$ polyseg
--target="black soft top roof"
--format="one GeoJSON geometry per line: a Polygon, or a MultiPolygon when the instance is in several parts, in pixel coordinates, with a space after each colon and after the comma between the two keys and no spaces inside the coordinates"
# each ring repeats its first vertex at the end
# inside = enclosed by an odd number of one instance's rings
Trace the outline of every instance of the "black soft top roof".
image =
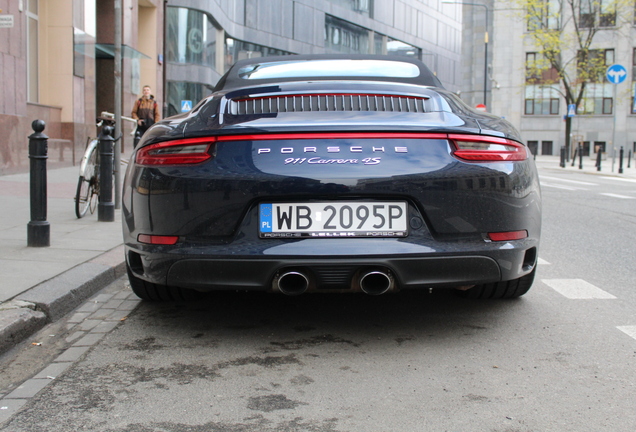
{"type": "Polygon", "coordinates": [[[295,81],[365,80],[370,81],[382,81],[403,83],[444,88],[439,80],[421,61],[403,56],[363,55],[337,54],[321,54],[319,55],[293,55],[269,57],[263,57],[241,60],[235,63],[216,85],[214,91],[225,91],[250,86],[295,81]]]}

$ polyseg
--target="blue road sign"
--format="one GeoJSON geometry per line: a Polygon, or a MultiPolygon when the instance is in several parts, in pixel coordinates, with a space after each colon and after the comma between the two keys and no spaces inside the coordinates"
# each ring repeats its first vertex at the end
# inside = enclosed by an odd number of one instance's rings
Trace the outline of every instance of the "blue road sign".
{"type": "Polygon", "coordinates": [[[181,112],[188,112],[192,110],[192,101],[190,100],[182,100],[181,103],[181,112]]]}
{"type": "Polygon", "coordinates": [[[609,82],[615,84],[619,84],[626,80],[627,74],[627,70],[622,65],[618,64],[614,64],[607,68],[606,76],[609,82]]]}
{"type": "Polygon", "coordinates": [[[568,107],[568,111],[567,116],[570,117],[574,117],[576,114],[576,105],[574,104],[569,104],[568,107]]]}

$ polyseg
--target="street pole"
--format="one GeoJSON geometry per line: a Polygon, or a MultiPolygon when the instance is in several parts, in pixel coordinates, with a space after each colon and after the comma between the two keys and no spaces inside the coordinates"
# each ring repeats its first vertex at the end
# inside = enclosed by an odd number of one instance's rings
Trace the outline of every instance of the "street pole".
{"type": "MultiPolygon", "coordinates": [[[[121,57],[122,35],[122,13],[121,0],[114,0],[114,9],[115,23],[114,32],[114,49],[115,53],[114,57],[114,89],[115,93],[114,97],[115,131],[115,139],[122,136],[121,118],[122,96],[122,85],[121,78],[122,62],[121,57]]],[[[121,148],[122,143],[115,145],[114,152],[114,175],[115,179],[114,184],[115,189],[114,194],[114,209],[121,209],[121,177],[120,173],[121,161],[121,148]]]]}

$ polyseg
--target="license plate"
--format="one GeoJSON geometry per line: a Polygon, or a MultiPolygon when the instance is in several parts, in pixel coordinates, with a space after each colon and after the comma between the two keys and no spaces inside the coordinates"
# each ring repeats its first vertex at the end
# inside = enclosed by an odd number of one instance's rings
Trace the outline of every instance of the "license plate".
{"type": "Polygon", "coordinates": [[[310,203],[264,203],[259,206],[260,229],[259,234],[261,238],[320,238],[335,237],[339,238],[354,237],[407,237],[407,202],[312,202],[310,203]]]}

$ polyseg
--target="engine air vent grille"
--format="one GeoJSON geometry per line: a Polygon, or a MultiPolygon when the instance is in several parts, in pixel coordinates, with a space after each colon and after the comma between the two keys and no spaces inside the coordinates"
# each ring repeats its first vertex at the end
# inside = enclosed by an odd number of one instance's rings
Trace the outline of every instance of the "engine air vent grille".
{"type": "Polygon", "coordinates": [[[229,100],[225,113],[235,115],[248,115],[294,112],[395,112],[420,113],[427,112],[427,97],[422,97],[370,94],[310,94],[299,95],[273,96],[229,100]]]}

